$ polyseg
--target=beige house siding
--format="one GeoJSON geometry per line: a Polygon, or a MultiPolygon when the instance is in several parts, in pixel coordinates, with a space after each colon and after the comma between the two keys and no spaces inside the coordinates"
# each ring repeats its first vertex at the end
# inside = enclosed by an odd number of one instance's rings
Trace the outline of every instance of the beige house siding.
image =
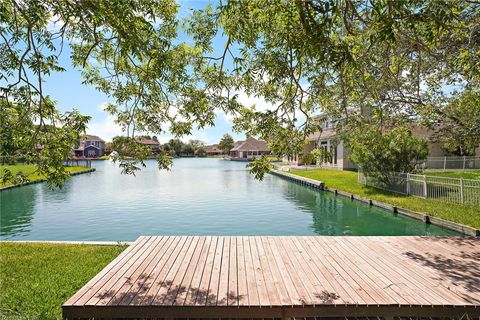
{"type": "Polygon", "coordinates": [[[436,142],[432,142],[428,141],[428,156],[431,157],[439,157],[444,156],[446,155],[445,150],[441,147],[441,143],[436,142]]]}

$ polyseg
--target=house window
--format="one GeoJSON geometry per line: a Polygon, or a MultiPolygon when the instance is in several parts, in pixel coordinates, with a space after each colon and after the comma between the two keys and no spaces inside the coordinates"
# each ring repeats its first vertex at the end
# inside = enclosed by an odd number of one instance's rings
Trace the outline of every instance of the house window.
{"type": "Polygon", "coordinates": [[[332,156],[333,160],[333,162],[336,166],[337,162],[337,145],[331,145],[330,147],[333,157],[332,156]]]}

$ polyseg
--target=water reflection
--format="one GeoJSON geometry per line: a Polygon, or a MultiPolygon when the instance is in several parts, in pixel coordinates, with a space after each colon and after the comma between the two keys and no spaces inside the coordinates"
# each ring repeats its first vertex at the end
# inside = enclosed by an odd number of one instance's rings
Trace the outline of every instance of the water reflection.
{"type": "Polygon", "coordinates": [[[0,235],[6,239],[13,235],[20,235],[29,232],[33,217],[34,207],[37,201],[37,194],[39,189],[39,185],[30,185],[28,186],[21,187],[21,193],[18,189],[13,189],[0,192],[0,235]]]}
{"type": "Polygon", "coordinates": [[[73,177],[61,189],[49,190],[45,184],[23,187],[0,193],[1,201],[0,239],[63,240],[134,240],[140,235],[341,235],[422,235],[431,233],[438,235],[455,234],[433,226],[427,227],[421,222],[396,216],[382,209],[370,207],[330,193],[314,190],[271,175],[266,175],[264,181],[260,182],[250,175],[243,162],[226,161],[219,159],[175,159],[173,168],[169,172],[157,170],[155,161],[148,161],[146,166],[136,177],[122,175],[117,165],[105,161],[94,163],[97,172],[73,177]]]}
{"type": "Polygon", "coordinates": [[[422,223],[416,220],[410,219],[376,207],[372,207],[354,200],[349,199],[340,195],[336,196],[329,192],[307,188],[298,184],[288,183],[285,188],[286,197],[295,203],[299,209],[312,212],[313,223],[312,227],[318,235],[433,235],[437,234],[448,235],[455,235],[456,233],[439,227],[422,223]]]}

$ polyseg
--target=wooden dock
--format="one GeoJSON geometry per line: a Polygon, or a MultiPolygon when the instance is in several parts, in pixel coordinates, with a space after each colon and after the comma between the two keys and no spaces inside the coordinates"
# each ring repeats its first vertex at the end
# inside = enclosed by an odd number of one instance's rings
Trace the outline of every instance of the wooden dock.
{"type": "Polygon", "coordinates": [[[62,307],[64,317],[71,318],[278,318],[311,317],[450,317],[472,319],[480,317],[480,240],[476,238],[402,237],[278,237],[262,236],[248,237],[146,236],[138,239],[66,302],[62,307]]]}

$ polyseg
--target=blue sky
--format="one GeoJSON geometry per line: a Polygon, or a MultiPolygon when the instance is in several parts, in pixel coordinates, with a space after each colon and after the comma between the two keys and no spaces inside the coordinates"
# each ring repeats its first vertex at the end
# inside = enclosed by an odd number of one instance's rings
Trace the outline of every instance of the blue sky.
{"type": "MultiPolygon", "coordinates": [[[[120,127],[114,123],[114,118],[103,110],[103,105],[109,101],[107,96],[97,91],[92,87],[82,84],[82,77],[79,70],[72,67],[69,57],[71,53],[66,46],[59,62],[67,71],[54,73],[47,79],[43,89],[57,102],[57,106],[62,112],[76,108],[83,114],[92,116],[87,133],[97,135],[108,141],[114,136],[123,134],[120,127]]],[[[216,117],[215,126],[201,130],[197,130],[190,136],[181,138],[184,140],[193,139],[198,139],[202,140],[208,144],[217,143],[224,133],[229,133],[237,140],[245,138],[243,134],[233,132],[230,120],[224,114],[219,112],[216,117]]],[[[209,4],[209,1],[187,1],[178,1],[180,5],[179,14],[182,18],[189,14],[191,8],[201,8],[209,4]]],[[[265,102],[262,99],[254,98],[253,99],[241,93],[240,98],[244,103],[261,105],[265,102]]],[[[222,52],[224,48],[224,43],[220,37],[214,44],[214,48],[216,52],[222,52]]],[[[160,141],[165,142],[173,137],[167,133],[158,137],[160,141]]],[[[183,32],[179,32],[179,41],[184,41],[188,39],[183,32]]]]}

